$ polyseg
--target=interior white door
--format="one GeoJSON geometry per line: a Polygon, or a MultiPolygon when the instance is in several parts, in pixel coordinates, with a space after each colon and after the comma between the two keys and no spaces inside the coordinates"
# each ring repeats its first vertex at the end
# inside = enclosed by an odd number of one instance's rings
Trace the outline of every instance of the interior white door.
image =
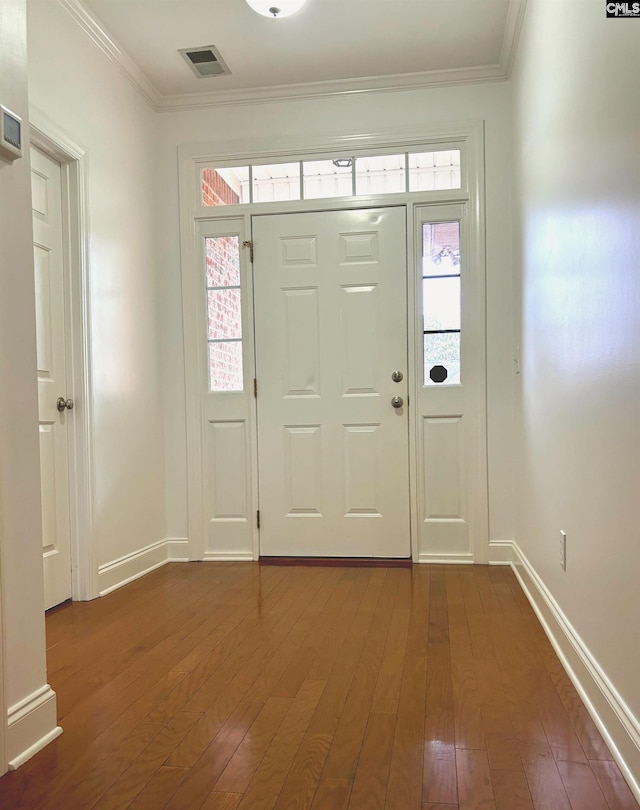
{"type": "Polygon", "coordinates": [[[33,146],[31,152],[31,168],[35,278],[40,455],[41,471],[45,607],[49,608],[71,597],[70,523],[69,508],[69,457],[67,433],[67,422],[73,415],[67,387],[65,331],[65,303],[61,171],[60,164],[33,146]]]}
{"type": "Polygon", "coordinates": [[[410,551],[408,456],[406,250],[406,209],[396,208],[257,216],[253,220],[259,474],[260,556],[409,557],[410,551]],[[398,396],[405,404],[395,408],[391,402],[398,396]]]}

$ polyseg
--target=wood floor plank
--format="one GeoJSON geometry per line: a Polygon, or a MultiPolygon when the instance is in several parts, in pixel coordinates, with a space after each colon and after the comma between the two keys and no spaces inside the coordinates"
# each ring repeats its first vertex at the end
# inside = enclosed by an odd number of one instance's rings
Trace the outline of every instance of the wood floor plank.
{"type": "Polygon", "coordinates": [[[523,772],[492,770],[491,777],[497,810],[534,810],[526,778],[523,772]]]}
{"type": "Polygon", "coordinates": [[[487,752],[491,769],[499,771],[523,771],[523,767],[512,721],[506,704],[498,707],[484,708],[482,714],[484,732],[487,752]]]}
{"type": "Polygon", "coordinates": [[[403,662],[407,639],[410,617],[410,609],[400,609],[396,607],[392,614],[381,665],[379,672],[372,704],[372,712],[379,714],[391,714],[397,712],[403,668],[403,662]]]}
{"type": "Polygon", "coordinates": [[[361,604],[352,622],[344,642],[341,647],[327,680],[327,686],[308,730],[322,734],[334,734],[338,725],[352,681],[357,663],[361,655],[387,573],[386,569],[374,569],[368,586],[363,596],[361,604]]]}
{"type": "Polygon", "coordinates": [[[243,810],[271,810],[283,786],[289,770],[307,731],[312,717],[321,698],[326,685],[325,681],[308,680],[302,686],[264,756],[244,795],[243,799],[239,806],[243,810]]]}
{"type": "Polygon", "coordinates": [[[330,735],[306,733],[303,738],[280,793],[274,805],[274,810],[309,810],[313,800],[327,756],[332,739],[330,735]]]}
{"type": "Polygon", "coordinates": [[[429,571],[417,569],[413,573],[411,600],[412,609],[403,672],[394,738],[394,743],[388,782],[386,807],[420,807],[424,759],[424,725],[426,698],[428,633],[429,617],[429,571]]]}
{"type": "Polygon", "coordinates": [[[240,793],[245,792],[265,753],[282,722],[293,700],[272,697],[265,704],[262,710],[240,744],[216,783],[214,789],[219,792],[240,793]]]}
{"type": "Polygon", "coordinates": [[[349,801],[352,784],[351,780],[321,779],[315,794],[311,810],[346,810],[349,801]]]}
{"type": "Polygon", "coordinates": [[[40,803],[34,806],[45,808],[57,808],[62,803],[69,809],[92,807],[110,791],[111,787],[131,766],[153,740],[164,730],[160,724],[143,723],[131,733],[111,755],[103,760],[100,765],[87,772],[74,786],[68,786],[64,791],[54,790],[41,796],[40,803]]]}
{"type": "Polygon", "coordinates": [[[556,762],[552,755],[538,752],[533,748],[520,749],[528,785],[535,810],[572,810],[561,778],[558,769],[556,762]]]}
{"type": "Polygon", "coordinates": [[[597,780],[590,766],[579,763],[559,761],[557,766],[572,808],[580,808],[580,810],[609,810],[607,802],[600,788],[597,780]]]}
{"type": "Polygon", "coordinates": [[[271,810],[275,808],[395,810],[490,810],[636,810],[640,809],[509,567],[415,566],[411,568],[265,567],[249,563],[172,563],[95,602],[69,604],[46,617],[51,684],[57,691],[64,734],[17,770],[0,778],[1,810],[81,810],[115,808],[146,810],[271,810]]]}
{"type": "Polygon", "coordinates": [[[151,778],[164,762],[169,754],[198,719],[199,715],[192,713],[181,712],[176,715],[132,762],[120,777],[110,786],[108,791],[94,807],[98,810],[121,810],[128,807],[145,787],[151,778]]]}
{"type": "MultiPolygon", "coordinates": [[[[172,810],[181,810],[186,807],[197,808],[215,788],[216,783],[259,713],[261,704],[249,703],[242,703],[235,709],[190,769],[189,773],[167,805],[172,810]]],[[[170,757],[167,762],[172,762],[170,757]]]]}
{"type": "MultiPolygon", "coordinates": [[[[274,672],[273,653],[281,644],[299,615],[299,611],[304,603],[315,591],[314,582],[322,578],[314,570],[301,579],[289,594],[286,604],[289,608],[286,622],[281,617],[282,603],[265,621],[265,634],[252,633],[236,649],[234,655],[228,655],[204,685],[185,706],[191,709],[201,707],[206,710],[201,719],[172,755],[168,764],[176,766],[191,767],[243,699],[257,678],[264,678],[267,665],[264,659],[271,663],[272,686],[266,690],[267,696],[281,675],[287,660],[280,660],[278,667],[274,672]]],[[[257,702],[261,699],[253,693],[247,697],[252,702],[257,702]]]]}
{"type": "Polygon", "coordinates": [[[496,810],[496,806],[487,754],[483,751],[458,749],[456,755],[456,763],[458,779],[459,803],[460,810],[496,810]]]}
{"type": "Polygon", "coordinates": [[[164,806],[168,798],[174,794],[188,774],[188,769],[161,766],[153,775],[143,789],[129,806],[131,810],[155,810],[164,806]]]}
{"type": "Polygon", "coordinates": [[[383,586],[361,655],[356,665],[352,681],[331,744],[323,774],[324,778],[353,779],[372,704],[398,586],[398,579],[389,573],[383,586]]]}
{"type": "Polygon", "coordinates": [[[385,807],[388,778],[390,767],[396,721],[394,715],[371,715],[366,731],[361,754],[353,784],[349,805],[349,810],[377,810],[385,807]]]}
{"type": "Polygon", "coordinates": [[[328,680],[336,660],[354,619],[359,609],[373,573],[372,569],[365,569],[363,577],[355,574],[356,569],[351,569],[345,573],[344,579],[345,585],[348,589],[340,613],[334,615],[328,632],[319,648],[318,653],[309,673],[309,678],[319,680],[328,680]]]}
{"type": "Polygon", "coordinates": [[[458,810],[459,806],[458,804],[452,805],[454,804],[430,803],[423,803],[421,806],[422,810],[458,810]]]}
{"type": "Polygon", "coordinates": [[[610,810],[637,810],[638,805],[630,789],[615,762],[603,760],[591,761],[590,765],[608,804],[610,810]]]}
{"type": "Polygon", "coordinates": [[[425,717],[424,738],[424,759],[422,799],[423,803],[458,804],[458,798],[454,718],[452,709],[427,708],[425,717]]]}
{"type": "Polygon", "coordinates": [[[235,810],[238,806],[242,799],[242,795],[240,794],[212,792],[209,796],[202,808],[202,810],[235,810]]]}

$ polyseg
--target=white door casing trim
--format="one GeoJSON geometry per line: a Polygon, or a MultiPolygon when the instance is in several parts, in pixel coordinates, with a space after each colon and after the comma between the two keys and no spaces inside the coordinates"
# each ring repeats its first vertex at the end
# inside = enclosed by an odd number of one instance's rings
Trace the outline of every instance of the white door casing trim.
{"type": "Polygon", "coordinates": [[[93,547],[92,530],[92,510],[94,499],[93,407],[90,342],[91,338],[90,311],[88,200],[87,151],[58,128],[51,120],[35,108],[30,109],[31,143],[60,163],[62,176],[63,232],[66,320],[67,371],[69,396],[74,400],[74,418],[69,421],[69,485],[72,577],[72,599],[77,600],[89,600],[98,597],[98,574],[93,547]]]}
{"type": "MultiPolygon", "coordinates": [[[[410,497],[412,556],[413,562],[483,562],[489,559],[486,452],[486,385],[484,277],[486,272],[484,218],[484,124],[481,120],[432,126],[412,131],[392,131],[324,139],[314,142],[307,140],[266,140],[253,136],[239,141],[184,144],[178,148],[180,215],[182,303],[184,344],[187,451],[188,542],[190,559],[215,559],[217,555],[204,549],[204,465],[201,392],[203,376],[201,343],[203,336],[194,315],[201,303],[197,239],[198,226],[205,221],[244,220],[244,232],[249,233],[252,214],[285,213],[406,205],[407,209],[408,308],[409,347],[410,449],[410,497]],[[421,330],[422,315],[416,308],[417,239],[414,220],[414,207],[457,202],[465,206],[469,234],[467,246],[469,261],[482,277],[482,326],[481,353],[483,364],[474,417],[479,455],[474,466],[486,502],[474,511],[478,523],[471,552],[462,559],[449,557],[436,559],[420,553],[417,541],[419,536],[418,489],[417,419],[415,411],[418,389],[418,334],[421,330]],[[328,158],[338,153],[371,154],[393,148],[399,151],[461,148],[463,184],[461,190],[286,202],[206,207],[198,204],[199,172],[207,166],[234,166],[260,162],[328,158]]],[[[257,428],[255,418],[255,401],[252,396],[251,438],[253,511],[257,510],[257,428]]],[[[252,290],[252,271],[250,267],[244,292],[253,309],[252,290]]],[[[225,553],[224,559],[247,559],[247,552],[236,555],[225,553]]],[[[259,556],[257,528],[254,532],[254,560],[259,556]]]]}

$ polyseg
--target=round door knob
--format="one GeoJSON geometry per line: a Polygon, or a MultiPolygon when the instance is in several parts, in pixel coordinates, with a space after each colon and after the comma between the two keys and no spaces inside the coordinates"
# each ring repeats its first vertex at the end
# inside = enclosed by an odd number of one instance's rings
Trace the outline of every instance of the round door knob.
{"type": "Polygon", "coordinates": [[[73,399],[66,399],[63,397],[58,397],[56,404],[58,411],[62,413],[65,409],[72,410],[74,406],[73,399]]]}
{"type": "Polygon", "coordinates": [[[392,398],[391,402],[392,406],[396,409],[398,409],[402,407],[404,403],[402,397],[396,396],[392,398]]]}
{"type": "Polygon", "coordinates": [[[403,375],[402,371],[398,370],[397,370],[392,373],[391,377],[394,382],[398,383],[402,381],[403,379],[403,375]]]}

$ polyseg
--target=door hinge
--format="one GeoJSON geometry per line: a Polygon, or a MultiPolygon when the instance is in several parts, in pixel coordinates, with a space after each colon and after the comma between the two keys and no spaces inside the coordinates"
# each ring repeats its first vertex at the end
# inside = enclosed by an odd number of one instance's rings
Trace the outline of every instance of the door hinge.
{"type": "Polygon", "coordinates": [[[257,379],[255,377],[253,381],[254,397],[258,398],[257,397],[258,389],[257,383],[257,379]]]}
{"type": "Polygon", "coordinates": [[[260,529],[260,510],[257,510],[257,529],[260,529]]]}
{"type": "Polygon", "coordinates": [[[248,247],[250,252],[250,262],[253,263],[254,259],[254,245],[252,240],[247,240],[243,241],[242,246],[244,248],[248,247]]]}

